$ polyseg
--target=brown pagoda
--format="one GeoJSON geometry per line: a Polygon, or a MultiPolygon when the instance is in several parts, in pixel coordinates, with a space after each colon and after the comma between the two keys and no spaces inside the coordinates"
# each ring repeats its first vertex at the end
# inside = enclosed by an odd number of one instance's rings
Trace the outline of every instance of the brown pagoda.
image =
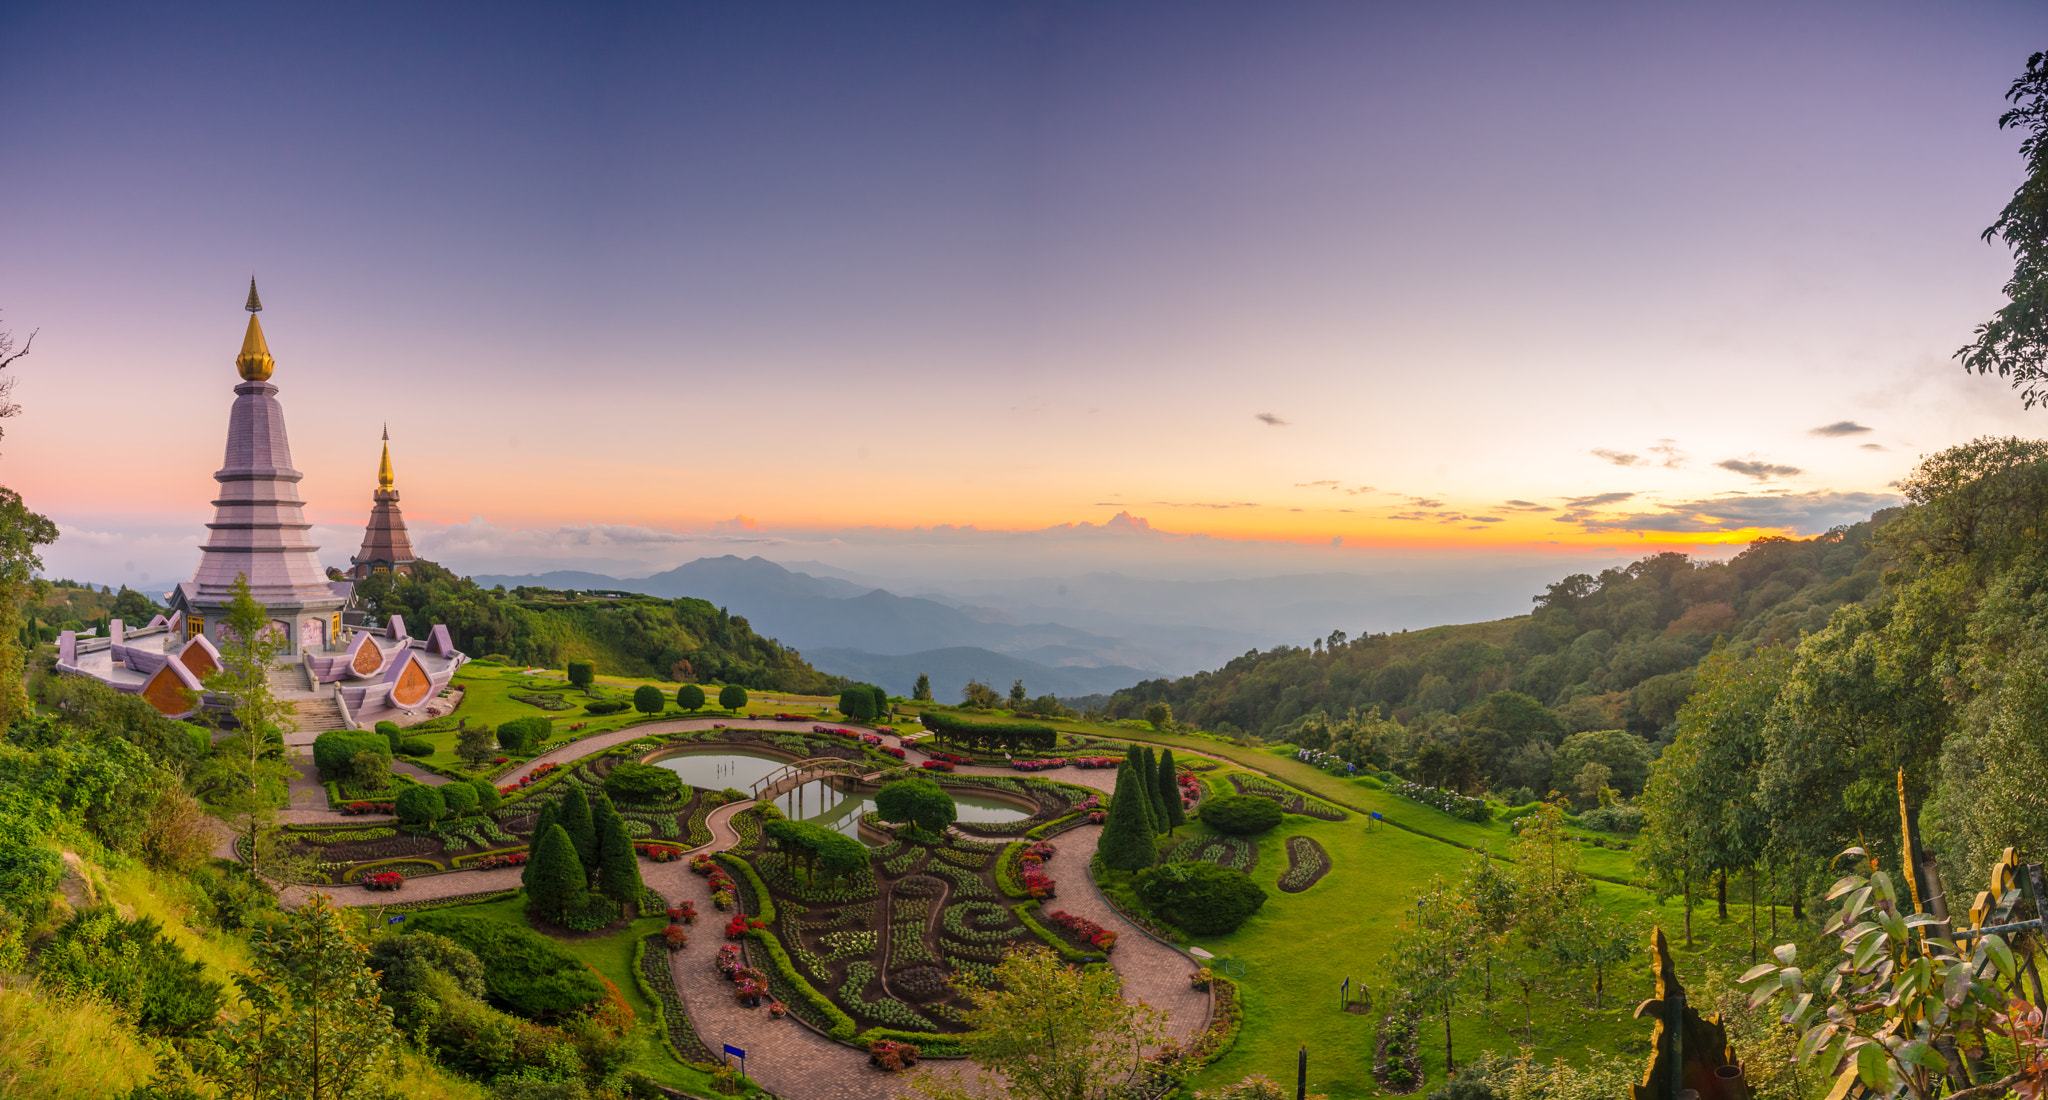
{"type": "Polygon", "coordinates": [[[388,443],[388,426],[384,432],[384,446],[379,475],[379,482],[361,548],[351,559],[350,578],[360,580],[381,572],[411,574],[416,558],[399,505],[399,493],[395,488],[388,443]]]}

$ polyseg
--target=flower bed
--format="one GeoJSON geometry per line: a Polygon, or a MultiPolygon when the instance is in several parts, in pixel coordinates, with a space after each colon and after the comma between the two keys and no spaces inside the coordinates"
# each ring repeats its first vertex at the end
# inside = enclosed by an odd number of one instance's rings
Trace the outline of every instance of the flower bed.
{"type": "Polygon", "coordinates": [[[668,845],[644,843],[634,844],[636,852],[654,862],[661,863],[671,862],[682,857],[683,849],[668,845]]]}
{"type": "Polygon", "coordinates": [[[1074,766],[1085,769],[1096,769],[1113,768],[1122,762],[1123,758],[1107,756],[1103,757],[1082,757],[1074,758],[1070,761],[1074,766]]]}
{"type": "Polygon", "coordinates": [[[1011,769],[1022,772],[1034,772],[1051,770],[1065,767],[1068,763],[1067,759],[1059,758],[1030,760],[1012,760],[1011,769]]]}
{"type": "Polygon", "coordinates": [[[1306,890],[1330,870],[1332,865],[1326,850],[1314,839],[1298,835],[1288,837],[1285,843],[1290,865],[1277,882],[1283,892],[1298,893],[1306,890]]]}
{"type": "Polygon", "coordinates": [[[1119,935],[1115,932],[1104,928],[1089,919],[1068,913],[1062,910],[1048,914],[1048,919],[1059,928],[1082,941],[1107,953],[1112,951],[1119,935]]]}
{"type": "Polygon", "coordinates": [[[1390,785],[1385,789],[1390,793],[1439,810],[1461,819],[1476,822],[1485,822],[1491,820],[1491,812],[1485,801],[1441,788],[1431,787],[1408,781],[1401,781],[1390,785]]]}
{"type": "Polygon", "coordinates": [[[870,1045],[870,1064],[887,1072],[895,1072],[915,1065],[921,1053],[920,1048],[912,1044],[879,1038],[870,1045]]]}
{"type": "Polygon", "coordinates": [[[345,815],[354,816],[376,814],[389,814],[394,813],[395,803],[378,802],[351,801],[343,804],[340,812],[345,815]]]}
{"type": "Polygon", "coordinates": [[[670,925],[661,933],[665,946],[671,951],[677,951],[687,946],[688,938],[681,925],[670,925]]]}
{"type": "Polygon", "coordinates": [[[367,889],[375,891],[395,891],[400,889],[405,881],[403,875],[394,871],[366,873],[362,878],[362,883],[367,889]]]}
{"type": "Polygon", "coordinates": [[[919,748],[931,761],[937,761],[956,765],[973,763],[970,758],[952,753],[929,749],[919,748]]]}
{"type": "Polygon", "coordinates": [[[919,766],[924,770],[945,773],[955,772],[955,764],[949,761],[939,760],[926,760],[919,766]]]}
{"type": "Polygon", "coordinates": [[[904,749],[899,747],[882,745],[878,746],[880,751],[897,759],[906,759],[906,753],[904,749]]]}
{"type": "Polygon", "coordinates": [[[730,920],[724,929],[725,939],[736,941],[743,940],[750,931],[767,927],[767,922],[757,919],[751,919],[741,914],[736,914],[730,920]]]}
{"type": "Polygon", "coordinates": [[[493,869],[503,867],[526,865],[530,857],[530,851],[516,851],[505,853],[488,853],[477,858],[469,866],[476,869],[493,869]]]}

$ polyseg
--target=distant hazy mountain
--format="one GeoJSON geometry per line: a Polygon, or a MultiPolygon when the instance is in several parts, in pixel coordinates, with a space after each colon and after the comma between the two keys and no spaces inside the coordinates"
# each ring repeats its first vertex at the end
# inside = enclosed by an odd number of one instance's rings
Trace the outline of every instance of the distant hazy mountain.
{"type": "Polygon", "coordinates": [[[929,674],[936,699],[942,702],[958,702],[969,679],[979,679],[1005,694],[1014,680],[1022,679],[1032,697],[1049,692],[1062,697],[1106,694],[1158,675],[1128,666],[1095,667],[1053,666],[976,647],[951,647],[900,656],[885,656],[858,650],[826,647],[805,650],[803,656],[818,670],[878,684],[893,694],[910,695],[919,674],[929,674]]]}
{"type": "MultiPolygon", "coordinates": [[[[1019,624],[1003,613],[982,607],[954,607],[931,599],[902,597],[878,588],[868,589],[843,579],[793,572],[760,557],[727,557],[700,559],[646,578],[626,579],[569,571],[523,576],[486,575],[473,577],[479,584],[630,591],[667,598],[686,596],[704,599],[746,618],[755,631],[806,653],[830,648],[869,655],[918,654],[934,650],[976,651],[1021,661],[1020,669],[1120,669],[1109,677],[1117,688],[1160,673],[1158,662],[1120,638],[1098,635],[1050,622],[1019,624]]],[[[1006,672],[1005,686],[1025,671],[1006,672]]]]}

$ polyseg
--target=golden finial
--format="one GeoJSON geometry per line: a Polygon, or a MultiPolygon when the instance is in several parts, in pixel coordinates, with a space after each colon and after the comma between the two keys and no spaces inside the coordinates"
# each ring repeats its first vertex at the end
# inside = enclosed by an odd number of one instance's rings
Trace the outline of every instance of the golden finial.
{"type": "Polygon", "coordinates": [[[394,478],[389,454],[388,441],[389,437],[387,424],[383,433],[384,443],[379,475],[379,490],[388,491],[394,489],[394,478]]]}
{"type": "Polygon", "coordinates": [[[251,315],[241,352],[236,360],[238,371],[244,380],[252,382],[263,382],[269,379],[274,369],[274,360],[269,351],[256,314],[262,307],[257,292],[255,281],[252,275],[249,298],[245,308],[251,315]]]}

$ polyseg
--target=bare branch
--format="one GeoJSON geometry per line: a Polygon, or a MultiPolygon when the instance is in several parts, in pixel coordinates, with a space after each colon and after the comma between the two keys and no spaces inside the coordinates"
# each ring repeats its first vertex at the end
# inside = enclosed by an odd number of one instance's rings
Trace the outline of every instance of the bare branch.
{"type": "Polygon", "coordinates": [[[2013,1073],[1999,1080],[1960,1090],[1942,1098],[1942,1100],[1984,1100],[2005,1094],[2013,1085],[2030,1075],[2023,1069],[2013,1073]]]}

